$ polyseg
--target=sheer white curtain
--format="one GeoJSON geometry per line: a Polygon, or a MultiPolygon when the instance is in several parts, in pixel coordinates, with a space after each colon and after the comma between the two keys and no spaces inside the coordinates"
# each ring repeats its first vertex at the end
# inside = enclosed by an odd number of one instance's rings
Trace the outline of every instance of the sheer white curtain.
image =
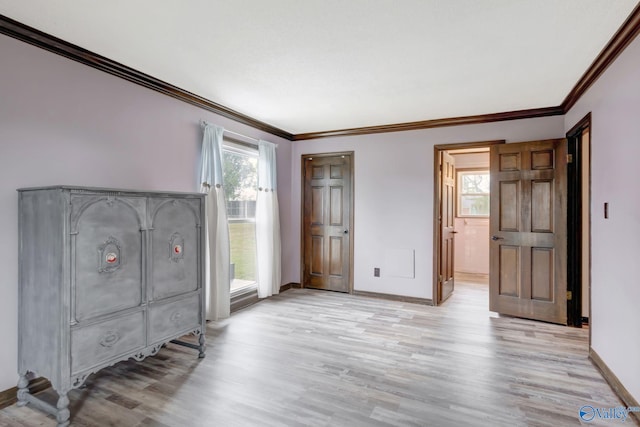
{"type": "Polygon", "coordinates": [[[209,194],[206,198],[207,259],[205,283],[207,298],[207,320],[213,320],[230,316],[230,248],[225,196],[223,187],[222,162],[222,154],[223,128],[203,122],[204,133],[202,146],[201,165],[201,192],[209,194]]]}
{"type": "Polygon", "coordinates": [[[256,205],[256,234],[258,277],[258,298],[264,298],[279,293],[281,282],[281,252],[280,229],[279,211],[277,193],[276,154],[276,145],[262,140],[259,143],[258,178],[258,193],[256,205]]]}

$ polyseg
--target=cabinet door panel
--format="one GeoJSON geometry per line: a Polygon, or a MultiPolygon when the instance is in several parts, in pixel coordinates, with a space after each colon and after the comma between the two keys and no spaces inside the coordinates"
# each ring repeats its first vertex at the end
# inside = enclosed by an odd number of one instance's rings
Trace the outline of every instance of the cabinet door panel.
{"type": "Polygon", "coordinates": [[[141,214],[138,207],[144,199],[95,197],[88,200],[81,197],[72,199],[73,210],[79,213],[71,228],[75,229],[74,250],[72,256],[75,267],[73,280],[75,284],[75,319],[80,322],[85,319],[141,305],[143,276],[142,271],[142,251],[141,214]]]}
{"type": "Polygon", "coordinates": [[[153,216],[151,231],[151,247],[152,261],[151,286],[152,292],[151,299],[156,300],[198,289],[198,278],[200,250],[199,231],[197,213],[190,205],[184,202],[175,200],[170,200],[160,204],[153,216]]]}

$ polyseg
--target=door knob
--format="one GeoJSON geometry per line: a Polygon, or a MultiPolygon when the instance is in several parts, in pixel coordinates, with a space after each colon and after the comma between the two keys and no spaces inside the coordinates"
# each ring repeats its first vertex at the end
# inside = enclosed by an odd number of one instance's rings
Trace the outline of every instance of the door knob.
{"type": "Polygon", "coordinates": [[[348,230],[344,230],[344,234],[348,234],[349,231],[348,230]]]}
{"type": "Polygon", "coordinates": [[[450,233],[454,234],[458,234],[458,232],[457,231],[453,231],[450,233]]]}
{"type": "Polygon", "coordinates": [[[491,238],[493,241],[502,240],[505,238],[497,236],[493,235],[495,236],[492,236],[491,238]]]}

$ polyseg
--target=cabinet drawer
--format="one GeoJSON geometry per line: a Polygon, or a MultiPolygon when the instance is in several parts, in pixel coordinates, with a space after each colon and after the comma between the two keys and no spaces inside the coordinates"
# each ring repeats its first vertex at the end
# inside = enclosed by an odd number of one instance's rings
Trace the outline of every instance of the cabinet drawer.
{"type": "Polygon", "coordinates": [[[140,311],[71,331],[71,370],[73,374],[107,361],[112,358],[117,357],[145,346],[144,321],[144,313],[140,311]]]}
{"type": "Polygon", "coordinates": [[[193,294],[189,297],[168,303],[157,303],[152,306],[149,311],[150,321],[150,344],[163,340],[189,330],[198,328],[201,324],[200,296],[197,294],[193,294]]]}

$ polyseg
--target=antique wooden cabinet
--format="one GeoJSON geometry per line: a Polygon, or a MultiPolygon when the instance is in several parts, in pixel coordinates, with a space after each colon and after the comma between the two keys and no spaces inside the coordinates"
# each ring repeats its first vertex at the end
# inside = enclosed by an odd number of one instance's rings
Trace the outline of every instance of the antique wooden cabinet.
{"type": "Polygon", "coordinates": [[[205,308],[204,299],[204,194],[152,192],[57,186],[19,190],[19,314],[18,405],[29,403],[55,415],[60,427],[69,425],[68,392],[82,385],[89,375],[117,362],[131,358],[138,360],[157,353],[164,344],[188,333],[199,335],[198,345],[173,341],[199,350],[199,356],[204,357],[205,308]],[[34,375],[46,377],[60,396],[56,407],[39,400],[28,392],[28,378],[34,375]]]}

